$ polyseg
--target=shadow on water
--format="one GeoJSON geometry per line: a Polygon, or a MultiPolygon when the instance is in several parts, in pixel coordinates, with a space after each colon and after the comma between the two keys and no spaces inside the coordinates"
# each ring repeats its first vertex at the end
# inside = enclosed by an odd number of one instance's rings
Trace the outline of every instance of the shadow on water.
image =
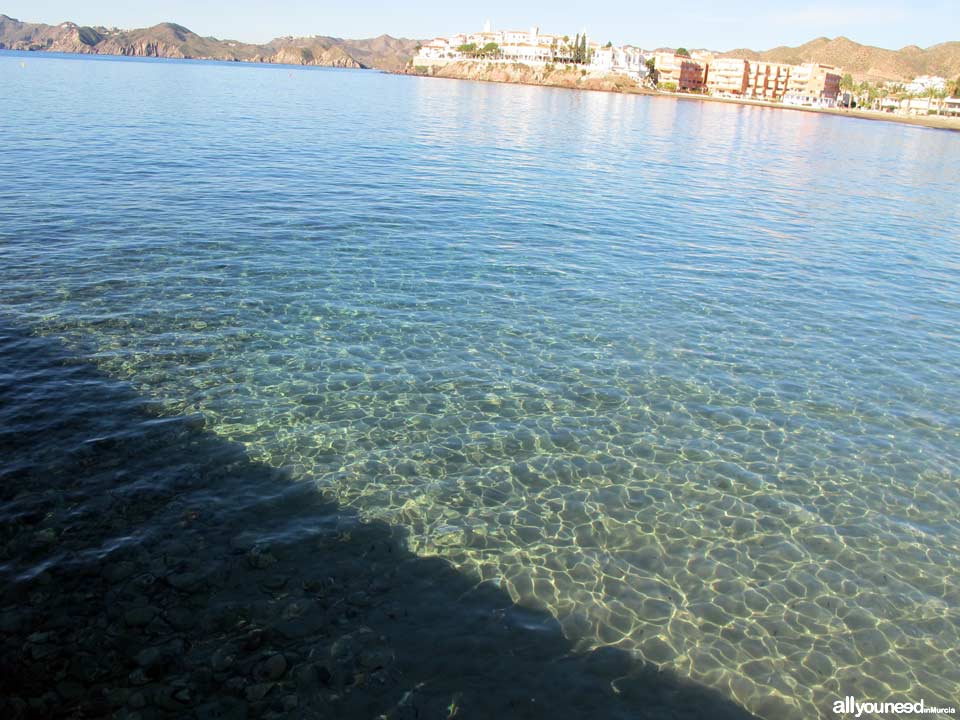
{"type": "Polygon", "coordinates": [[[204,430],[200,417],[163,417],[158,406],[74,356],[57,341],[0,324],[0,632],[0,715],[4,717],[233,718],[256,717],[353,718],[750,718],[748,713],[716,692],[660,671],[615,648],[576,653],[547,613],[515,606],[504,591],[490,584],[477,584],[442,560],[417,557],[405,549],[403,530],[380,523],[365,523],[322,498],[311,483],[292,483],[280,471],[249,461],[242,448],[204,430]]]}

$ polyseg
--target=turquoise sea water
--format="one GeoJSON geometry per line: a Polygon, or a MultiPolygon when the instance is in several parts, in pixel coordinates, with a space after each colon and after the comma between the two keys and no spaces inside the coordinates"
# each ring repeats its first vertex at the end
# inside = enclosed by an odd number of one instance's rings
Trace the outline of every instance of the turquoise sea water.
{"type": "Polygon", "coordinates": [[[834,699],[960,701],[960,205],[960,134],[772,109],[384,75],[361,71],[47,57],[0,53],[0,317],[35,333],[60,338],[81,357],[177,413],[202,413],[209,429],[365,516],[404,527],[413,551],[445,557],[465,573],[499,583],[519,602],[551,611],[579,646],[615,645],[702,682],[766,718],[829,716],[834,699]]]}

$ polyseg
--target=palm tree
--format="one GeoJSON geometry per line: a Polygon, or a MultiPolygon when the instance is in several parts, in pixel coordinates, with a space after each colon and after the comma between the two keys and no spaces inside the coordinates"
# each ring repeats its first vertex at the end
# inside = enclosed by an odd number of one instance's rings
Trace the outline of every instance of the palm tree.
{"type": "Polygon", "coordinates": [[[940,89],[936,92],[937,106],[937,115],[941,117],[945,101],[949,95],[947,88],[940,89]]]}

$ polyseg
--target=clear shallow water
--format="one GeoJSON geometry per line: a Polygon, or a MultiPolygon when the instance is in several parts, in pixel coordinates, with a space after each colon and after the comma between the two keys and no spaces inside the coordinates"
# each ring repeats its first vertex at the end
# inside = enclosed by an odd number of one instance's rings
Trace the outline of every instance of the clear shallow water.
{"type": "Polygon", "coordinates": [[[960,135],[903,126],[764,109],[335,71],[193,63],[84,60],[1,54],[3,183],[0,187],[0,313],[37,333],[59,337],[83,357],[163,402],[169,413],[202,412],[209,428],[371,518],[406,527],[414,550],[446,557],[466,572],[499,582],[520,602],[550,609],[578,644],[620,646],[720,690],[766,717],[826,717],[835,698],[956,700],[960,695],[960,420],[958,206],[960,135]]]}

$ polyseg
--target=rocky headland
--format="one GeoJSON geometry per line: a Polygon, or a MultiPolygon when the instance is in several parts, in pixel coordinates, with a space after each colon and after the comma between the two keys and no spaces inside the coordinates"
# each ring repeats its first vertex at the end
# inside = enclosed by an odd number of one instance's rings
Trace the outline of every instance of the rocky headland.
{"type": "Polygon", "coordinates": [[[427,67],[410,65],[406,70],[407,74],[444,78],[533,85],[574,89],[643,94],[653,93],[625,75],[613,73],[601,74],[589,73],[578,67],[563,65],[532,66],[519,63],[497,63],[465,61],[427,67]]]}

